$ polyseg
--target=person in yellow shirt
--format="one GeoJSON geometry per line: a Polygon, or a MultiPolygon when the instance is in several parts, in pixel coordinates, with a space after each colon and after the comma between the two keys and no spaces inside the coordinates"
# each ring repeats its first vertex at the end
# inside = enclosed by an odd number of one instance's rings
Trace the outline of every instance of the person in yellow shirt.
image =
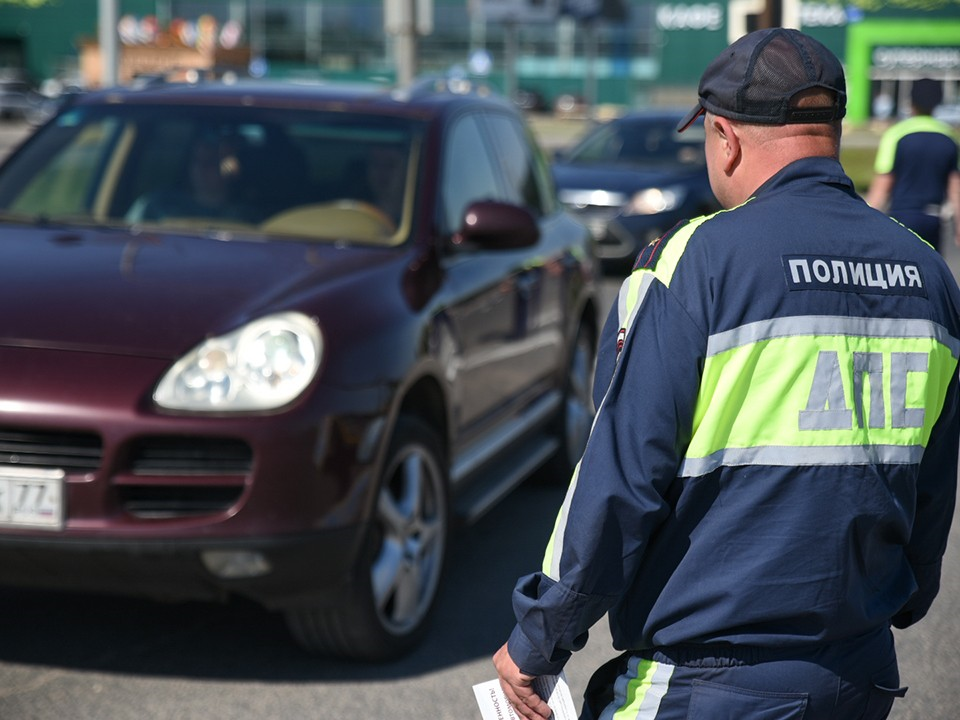
{"type": "Polygon", "coordinates": [[[866,199],[871,206],[884,211],[911,229],[939,250],[944,230],[942,221],[944,204],[948,203],[954,219],[953,226],[954,241],[960,246],[960,175],[958,171],[958,146],[951,127],[945,123],[932,117],[932,112],[942,100],[942,89],[939,81],[921,78],[913,83],[911,91],[912,115],[889,128],[882,136],[875,159],[874,176],[866,199]]]}

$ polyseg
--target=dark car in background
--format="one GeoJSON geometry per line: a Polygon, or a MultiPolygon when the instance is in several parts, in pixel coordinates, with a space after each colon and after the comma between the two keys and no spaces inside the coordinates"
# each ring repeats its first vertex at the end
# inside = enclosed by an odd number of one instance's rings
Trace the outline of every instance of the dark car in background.
{"type": "Polygon", "coordinates": [[[561,201],[590,229],[596,240],[597,253],[608,273],[628,270],[641,249],[682,220],[717,210],[719,206],[710,188],[703,147],[704,134],[702,117],[683,133],[676,133],[676,126],[685,113],[666,110],[635,111],[593,127],[568,150],[558,153],[553,164],[553,172],[561,201]]]}
{"type": "Polygon", "coordinates": [[[31,126],[38,126],[47,121],[81,95],[87,91],[77,85],[69,85],[57,89],[55,94],[47,95],[38,93],[37,98],[28,111],[25,118],[31,126]]]}
{"type": "Polygon", "coordinates": [[[0,291],[5,309],[0,349],[0,585],[213,601],[240,595],[284,614],[294,638],[307,651],[371,660],[392,658],[412,648],[425,631],[440,585],[449,531],[477,518],[537,469],[548,463],[565,483],[583,448],[593,416],[591,385],[597,329],[591,237],[558,203],[547,164],[513,103],[494,97],[437,91],[409,93],[303,85],[211,82],[84,93],[38,129],[0,167],[0,291]]]}
{"type": "Polygon", "coordinates": [[[25,80],[15,77],[0,76],[0,120],[21,120],[29,117],[42,100],[42,96],[25,80]]]}

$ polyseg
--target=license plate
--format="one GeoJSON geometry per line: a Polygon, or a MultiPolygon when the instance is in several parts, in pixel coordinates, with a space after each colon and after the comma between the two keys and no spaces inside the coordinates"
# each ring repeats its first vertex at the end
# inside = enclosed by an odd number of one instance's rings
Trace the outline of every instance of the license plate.
{"type": "Polygon", "coordinates": [[[57,530],[62,529],[64,522],[63,479],[65,473],[61,470],[26,468],[3,466],[0,470],[0,527],[21,527],[57,530]]]}

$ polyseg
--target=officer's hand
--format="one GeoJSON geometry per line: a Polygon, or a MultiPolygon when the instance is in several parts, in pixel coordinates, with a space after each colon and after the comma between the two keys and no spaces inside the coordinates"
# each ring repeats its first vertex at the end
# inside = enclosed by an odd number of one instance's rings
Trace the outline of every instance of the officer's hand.
{"type": "Polygon", "coordinates": [[[519,668],[510,656],[505,643],[493,657],[493,662],[499,676],[501,686],[505,694],[517,713],[527,720],[549,720],[552,712],[547,703],[537,695],[532,686],[534,677],[521,672],[519,668]]]}

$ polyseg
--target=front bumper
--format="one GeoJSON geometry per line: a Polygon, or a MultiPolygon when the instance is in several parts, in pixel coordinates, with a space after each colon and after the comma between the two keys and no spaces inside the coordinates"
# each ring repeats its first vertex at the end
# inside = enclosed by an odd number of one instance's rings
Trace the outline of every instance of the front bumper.
{"type": "Polygon", "coordinates": [[[272,607],[319,601],[337,592],[352,576],[374,499],[375,462],[382,439],[385,393],[371,389],[346,391],[322,387],[298,406],[273,414],[216,416],[160,413],[149,404],[149,389],[167,366],[162,360],[0,346],[0,362],[6,370],[0,381],[0,465],[63,469],[64,522],[60,530],[0,527],[0,584],[160,597],[206,599],[238,593],[272,607]],[[243,575],[203,560],[213,551],[261,560],[243,575]]]}
{"type": "Polygon", "coordinates": [[[245,597],[271,608],[287,608],[302,605],[332,604],[338,601],[353,575],[365,530],[362,526],[349,526],[307,535],[210,541],[200,539],[127,542],[112,541],[71,541],[67,539],[0,538],[0,584],[18,587],[138,596],[171,601],[201,600],[218,601],[233,595],[245,597]],[[256,554],[266,561],[270,571],[255,577],[229,578],[219,577],[207,567],[202,556],[212,551],[256,554]]]}
{"type": "Polygon", "coordinates": [[[632,263],[643,248],[662,235],[676,223],[674,216],[658,215],[637,215],[627,216],[620,214],[619,208],[598,207],[589,206],[585,208],[568,207],[577,219],[589,229],[594,238],[596,256],[604,263],[632,263]]]}

